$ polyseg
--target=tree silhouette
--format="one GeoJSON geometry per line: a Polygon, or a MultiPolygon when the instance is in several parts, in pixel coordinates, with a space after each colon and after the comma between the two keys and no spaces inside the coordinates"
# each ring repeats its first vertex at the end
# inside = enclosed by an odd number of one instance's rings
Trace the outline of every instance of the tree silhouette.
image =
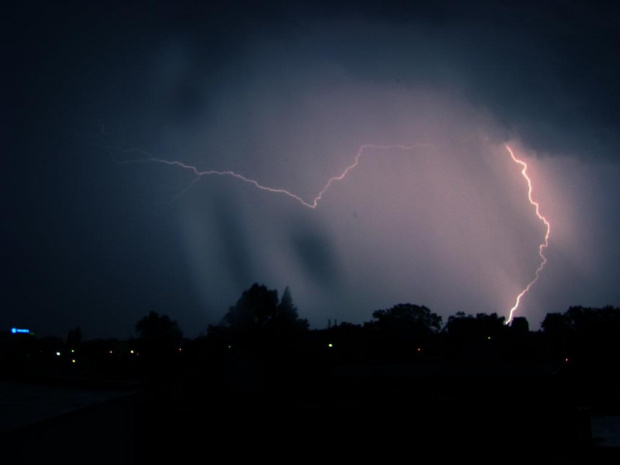
{"type": "Polygon", "coordinates": [[[302,375],[304,353],[303,348],[308,335],[308,321],[299,318],[290,291],[287,287],[280,302],[277,290],[272,290],[255,282],[249,289],[245,290],[235,304],[230,307],[219,325],[209,327],[207,339],[213,349],[214,354],[219,354],[222,365],[226,367],[226,378],[233,382],[240,377],[245,378],[244,385],[266,386],[264,383],[275,383],[269,390],[277,391],[275,385],[282,385],[302,375]]]}
{"type": "Polygon", "coordinates": [[[135,328],[140,336],[138,342],[139,351],[146,370],[152,375],[162,376],[168,374],[172,365],[172,362],[178,354],[179,345],[182,338],[182,332],[177,322],[172,320],[165,314],[160,315],[152,310],[148,315],[137,322],[135,328]]]}
{"type": "Polygon", "coordinates": [[[284,329],[294,328],[301,329],[308,329],[309,325],[307,320],[299,318],[296,306],[293,303],[291,293],[289,287],[287,286],[277,307],[277,311],[275,321],[278,326],[284,329]]]}
{"type": "Polygon", "coordinates": [[[279,302],[277,290],[270,290],[264,285],[254,283],[248,290],[244,291],[235,305],[231,306],[223,319],[223,324],[235,332],[245,333],[259,330],[282,331],[297,329],[308,329],[308,324],[307,320],[299,318],[297,310],[292,300],[290,289],[286,288],[279,302]]]}
{"type": "Polygon", "coordinates": [[[277,309],[278,311],[278,317],[284,321],[289,321],[294,322],[298,317],[297,310],[293,303],[289,287],[287,286],[283,294],[277,309]]]}
{"type": "Polygon", "coordinates": [[[617,336],[620,331],[620,309],[609,306],[601,308],[592,308],[577,306],[572,306],[562,315],[569,332],[569,339],[573,350],[593,362],[603,364],[616,360],[620,353],[620,346],[617,342],[617,336]]]}
{"type": "Polygon", "coordinates": [[[494,338],[503,333],[505,329],[504,321],[506,317],[501,317],[494,313],[491,314],[479,313],[474,317],[473,315],[468,315],[463,312],[457,312],[456,314],[449,317],[446,325],[444,331],[454,338],[460,338],[469,340],[494,338]]]}
{"type": "Polygon", "coordinates": [[[385,358],[394,361],[408,361],[416,359],[422,350],[421,346],[425,346],[425,353],[433,335],[437,334],[441,328],[442,318],[424,306],[407,303],[408,304],[398,304],[388,309],[375,311],[372,315],[373,321],[364,325],[371,338],[370,352],[381,358],[385,358]]]}
{"type": "Polygon", "coordinates": [[[601,308],[591,308],[579,306],[573,306],[568,309],[563,316],[568,327],[582,336],[593,337],[597,334],[611,335],[616,334],[620,328],[620,309],[609,306],[601,308]]]}
{"type": "Polygon", "coordinates": [[[371,315],[375,321],[371,323],[379,330],[399,334],[407,334],[416,337],[426,337],[437,333],[441,329],[442,323],[442,317],[432,312],[426,307],[408,303],[406,304],[398,304],[389,309],[376,311],[371,315]]]}
{"type": "Polygon", "coordinates": [[[182,332],[177,322],[170,319],[170,317],[164,314],[160,315],[156,312],[152,311],[149,314],[137,322],[135,328],[139,334],[141,339],[160,342],[177,343],[182,339],[182,332]]]}
{"type": "Polygon", "coordinates": [[[276,318],[278,303],[278,295],[277,290],[270,290],[265,286],[254,283],[251,288],[243,292],[236,304],[230,307],[223,319],[224,324],[232,329],[240,331],[248,331],[266,327],[272,321],[276,318]]]}
{"type": "MultiPolygon", "coordinates": [[[[505,345],[507,330],[510,329],[504,325],[505,317],[499,316],[495,313],[490,314],[479,313],[474,316],[463,312],[459,312],[454,315],[450,316],[446,325],[443,330],[446,335],[445,346],[450,356],[459,359],[495,360],[504,355],[503,349],[505,345]]],[[[513,335],[518,334],[518,330],[514,330],[513,335]]]]}
{"type": "Polygon", "coordinates": [[[558,313],[547,313],[545,318],[541,324],[541,327],[545,334],[550,336],[557,337],[566,335],[570,329],[569,324],[566,318],[562,314],[558,313]]]}

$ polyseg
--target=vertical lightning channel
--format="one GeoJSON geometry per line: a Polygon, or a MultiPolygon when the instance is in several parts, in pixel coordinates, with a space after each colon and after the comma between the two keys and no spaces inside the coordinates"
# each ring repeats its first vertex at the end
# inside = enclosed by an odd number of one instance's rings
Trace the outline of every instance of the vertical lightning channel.
{"type": "Polygon", "coordinates": [[[514,314],[518,308],[522,298],[527,294],[533,285],[538,281],[540,274],[547,262],[547,259],[544,254],[544,250],[548,247],[549,243],[550,229],[550,223],[540,212],[540,204],[533,199],[532,194],[532,183],[527,173],[527,164],[516,157],[511,147],[506,144],[505,146],[511,157],[514,162],[522,167],[521,173],[528,185],[528,198],[531,205],[535,207],[536,216],[544,223],[546,230],[543,242],[539,245],[538,252],[541,259],[541,263],[536,270],[534,277],[518,295],[514,305],[510,310],[508,319],[505,324],[508,324],[512,321],[514,314]]]}
{"type": "MultiPolygon", "coordinates": [[[[324,186],[312,200],[306,200],[293,192],[283,188],[272,187],[262,184],[256,180],[230,170],[221,171],[217,170],[200,170],[195,166],[186,164],[180,161],[157,158],[141,150],[128,149],[106,146],[107,151],[112,155],[112,150],[127,153],[140,153],[144,158],[124,160],[120,161],[113,157],[120,164],[144,163],[158,163],[179,168],[192,173],[194,177],[188,185],[169,202],[173,202],[184,195],[204,176],[212,176],[231,177],[254,186],[260,190],[289,197],[307,208],[316,209],[326,193],[333,184],[344,180],[350,172],[356,168],[360,162],[361,157],[369,150],[379,150],[383,151],[395,149],[407,151],[424,146],[431,147],[426,144],[419,144],[408,146],[399,144],[389,145],[379,145],[365,144],[360,146],[351,164],[345,167],[341,173],[328,179],[324,186]]],[[[535,213],[539,220],[544,223],[546,229],[544,240],[538,247],[538,251],[541,261],[535,272],[534,277],[517,296],[514,306],[510,310],[506,325],[511,322],[520,304],[521,300],[538,280],[543,269],[547,262],[544,251],[549,246],[550,223],[540,212],[540,204],[532,198],[533,189],[531,180],[527,173],[527,163],[516,157],[510,146],[506,144],[505,146],[512,160],[522,167],[521,173],[528,186],[528,200],[535,209],[535,213]]]]}

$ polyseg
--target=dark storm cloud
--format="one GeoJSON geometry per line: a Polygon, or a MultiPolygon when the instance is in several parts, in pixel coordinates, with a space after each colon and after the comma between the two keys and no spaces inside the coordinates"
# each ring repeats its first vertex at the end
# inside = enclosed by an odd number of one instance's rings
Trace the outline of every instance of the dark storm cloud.
{"type": "MultiPolygon", "coordinates": [[[[89,6],[25,4],[6,15],[9,49],[18,67],[24,67],[15,79],[26,79],[29,95],[21,95],[29,111],[36,110],[49,116],[77,104],[76,98],[100,100],[99,117],[105,119],[101,110],[124,101],[131,90],[134,106],[125,102],[131,117],[136,108],[151,110],[141,116],[144,121],[175,117],[181,122],[191,120],[211,98],[203,89],[211,83],[219,83],[218,69],[242,55],[247,47],[266,38],[293,44],[307,31],[312,42],[299,52],[342,63],[350,73],[374,81],[389,81],[404,85],[429,83],[443,91],[459,93],[474,104],[488,108],[510,134],[520,137],[536,152],[606,158],[617,156],[619,145],[616,135],[620,124],[620,94],[615,90],[620,74],[615,45],[620,31],[614,5],[609,2],[544,2],[533,7],[527,2],[457,1],[429,2],[306,2],[211,2],[207,5],[191,2],[153,2],[146,8],[135,6],[117,8],[115,2],[89,2],[89,6]],[[144,85],[138,85],[153,50],[175,47],[174,42],[182,44],[184,56],[170,85],[168,101],[150,101],[144,85]],[[104,81],[116,90],[116,96],[100,88],[104,81]]],[[[224,77],[230,87],[253,71],[240,65],[235,74],[224,77]]]]}
{"type": "Polygon", "coordinates": [[[292,232],[292,240],[293,252],[304,273],[316,284],[322,287],[335,288],[339,285],[341,273],[336,252],[334,251],[330,239],[316,231],[312,231],[307,228],[292,232]]]}
{"type": "Polygon", "coordinates": [[[616,135],[620,123],[619,100],[615,87],[620,77],[620,68],[614,58],[618,34],[616,16],[609,4],[574,2],[546,2],[536,8],[517,7],[504,9],[490,7],[488,15],[482,17],[476,31],[470,23],[464,29],[468,36],[463,45],[465,52],[461,57],[451,56],[451,62],[456,70],[463,70],[463,81],[471,90],[471,98],[474,103],[487,106],[513,133],[521,138],[536,152],[606,158],[617,157],[619,144],[616,135]]]}
{"type": "Polygon", "coordinates": [[[224,271],[228,274],[228,278],[224,278],[223,274],[219,276],[213,276],[212,279],[231,279],[239,288],[243,288],[249,282],[251,282],[252,276],[256,274],[253,259],[253,254],[251,249],[248,244],[248,235],[252,233],[248,230],[243,218],[238,213],[239,209],[235,208],[234,205],[225,198],[219,198],[214,205],[214,215],[213,220],[217,225],[217,229],[220,238],[222,263],[228,268],[224,271]]]}
{"type": "MultiPolygon", "coordinates": [[[[429,84],[438,90],[468,99],[473,105],[486,108],[502,124],[506,134],[521,138],[529,148],[541,154],[574,155],[584,158],[616,158],[619,146],[616,134],[620,125],[619,94],[615,89],[620,79],[620,68],[615,57],[618,29],[614,6],[604,2],[545,2],[533,8],[526,2],[403,2],[270,2],[267,6],[251,2],[218,3],[205,8],[175,6],[161,7],[153,12],[151,22],[171,36],[181,37],[190,56],[186,68],[176,81],[170,107],[180,118],[197,113],[196,102],[209,100],[200,90],[206,77],[218,86],[217,68],[225,62],[238,60],[250,46],[265,40],[297,44],[300,62],[306,57],[339,64],[359,79],[404,86],[429,84]]],[[[226,86],[235,86],[252,72],[242,57],[234,75],[226,75],[226,86]]]]}
{"type": "Polygon", "coordinates": [[[616,135],[620,126],[620,93],[616,90],[620,77],[620,66],[616,58],[619,31],[616,7],[607,2],[544,2],[533,8],[526,2],[443,2],[436,9],[418,10],[413,6],[406,7],[404,12],[397,7],[391,15],[388,2],[382,15],[365,14],[365,20],[402,28],[390,43],[386,42],[388,52],[399,49],[395,55],[405,63],[408,54],[418,69],[413,71],[395,61],[385,67],[371,68],[391,73],[403,70],[402,80],[431,82],[450,92],[457,92],[476,105],[488,108],[510,133],[523,139],[536,152],[562,155],[575,155],[585,158],[617,158],[620,146],[616,135]]]}
{"type": "MultiPolygon", "coordinates": [[[[491,114],[495,124],[489,137],[500,143],[512,136],[539,154],[574,155],[584,160],[617,161],[620,98],[616,88],[620,78],[616,47],[620,27],[612,2],[539,2],[534,9],[529,2],[457,1],[387,2],[356,1],[208,2],[161,1],[144,4],[108,1],[50,3],[26,0],[4,8],[0,15],[3,64],[0,117],[3,151],[2,189],[6,207],[3,212],[3,263],[12,276],[2,284],[3,306],[27,319],[39,319],[61,334],[87,308],[97,309],[91,328],[104,334],[115,334],[122,318],[123,335],[147,309],[181,308],[202,324],[203,302],[191,296],[174,214],[152,206],[153,192],[167,182],[168,171],[154,179],[111,166],[102,144],[109,143],[140,148],[158,155],[217,165],[222,169],[241,166],[245,172],[273,174],[274,183],[289,179],[291,190],[299,185],[277,170],[301,171],[304,178],[322,177],[306,189],[310,192],[335,170],[333,159],[318,159],[315,173],[291,156],[290,166],[270,154],[275,138],[292,154],[308,142],[317,142],[316,152],[343,153],[342,164],[356,143],[400,143],[400,122],[418,109],[408,100],[394,112],[389,111],[407,90],[422,88],[491,114]],[[308,115],[296,112],[300,96],[327,108],[308,115]],[[346,122],[331,133],[323,129],[331,112],[346,122]],[[268,120],[271,107],[292,109],[268,120]],[[306,127],[286,145],[295,124],[306,127]],[[106,311],[117,315],[118,324],[107,323],[106,311]],[[235,149],[215,159],[226,143],[235,149]],[[207,134],[208,147],[200,137],[185,138],[189,134],[207,134]],[[393,98],[391,105],[381,106],[384,98],[393,98]],[[317,93],[302,93],[313,85],[317,93]]],[[[245,229],[250,225],[231,212],[238,206],[223,199],[215,214],[205,220],[222,240],[221,254],[236,289],[210,310],[214,321],[263,270],[251,258],[262,244],[245,229]]],[[[340,282],[342,249],[332,232],[294,231],[292,242],[296,262],[314,282],[340,282]]],[[[435,121],[442,125],[452,115],[439,111],[435,121]]],[[[216,276],[209,267],[205,280],[216,276]]]]}
{"type": "MultiPolygon", "coordinates": [[[[534,150],[545,153],[607,158],[617,157],[619,145],[617,135],[620,124],[619,94],[616,89],[620,78],[620,67],[616,58],[616,47],[619,37],[617,7],[611,2],[543,2],[533,7],[527,2],[481,2],[444,2],[432,14],[412,15],[410,27],[419,26],[429,40],[431,54],[443,64],[445,84],[462,92],[475,104],[489,108],[511,133],[522,138],[534,150]]],[[[415,50],[415,43],[402,44],[415,50]]],[[[388,21],[398,18],[387,14],[388,21]]],[[[428,76],[433,76],[432,63],[428,76]]]]}

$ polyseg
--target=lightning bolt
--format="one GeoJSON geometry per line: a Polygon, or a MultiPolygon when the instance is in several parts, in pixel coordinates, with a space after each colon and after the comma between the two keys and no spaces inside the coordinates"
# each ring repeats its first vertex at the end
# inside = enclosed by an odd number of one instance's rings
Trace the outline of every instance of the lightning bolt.
{"type": "Polygon", "coordinates": [[[521,300],[530,290],[534,284],[538,281],[540,274],[547,262],[547,259],[544,254],[544,250],[548,247],[549,243],[550,229],[550,223],[540,212],[540,207],[539,203],[533,200],[532,193],[532,184],[531,180],[527,174],[527,164],[516,157],[512,149],[506,144],[505,146],[511,157],[514,162],[522,167],[521,173],[528,185],[528,198],[531,205],[535,207],[536,216],[544,223],[546,230],[544,240],[538,247],[538,253],[541,260],[540,264],[536,270],[534,277],[518,295],[514,305],[510,310],[508,319],[505,324],[509,324],[512,320],[514,314],[519,306],[521,300]]]}
{"type": "MultiPolygon", "coordinates": [[[[382,150],[400,149],[405,151],[412,150],[419,147],[428,146],[427,144],[419,144],[408,146],[399,144],[391,145],[381,145],[363,144],[359,149],[354,158],[354,161],[349,165],[338,175],[331,177],[324,186],[311,201],[305,200],[298,195],[285,189],[267,186],[260,183],[256,180],[230,170],[223,171],[213,170],[200,171],[197,167],[186,164],[180,161],[157,158],[153,157],[146,152],[134,149],[120,149],[116,147],[114,149],[119,151],[128,152],[135,152],[143,154],[146,158],[131,160],[116,161],[122,164],[152,162],[177,167],[190,172],[194,174],[194,178],[187,186],[169,202],[173,202],[185,194],[204,176],[216,176],[231,177],[252,185],[261,190],[290,197],[304,206],[311,209],[316,209],[324,195],[335,182],[342,181],[353,169],[357,167],[363,154],[369,149],[382,150]]],[[[107,146],[108,152],[111,153],[112,147],[107,146]]]]}
{"type": "MultiPolygon", "coordinates": [[[[214,176],[231,177],[252,185],[261,190],[272,193],[284,195],[296,201],[305,207],[312,209],[316,209],[327,191],[336,182],[342,181],[351,171],[357,167],[362,156],[369,150],[387,150],[398,149],[406,151],[421,147],[433,147],[426,144],[418,144],[410,146],[400,144],[390,145],[379,145],[365,144],[360,146],[351,164],[347,166],[341,173],[330,178],[314,198],[309,201],[294,193],[283,188],[272,187],[264,185],[256,180],[230,170],[223,171],[215,170],[200,170],[195,166],[186,164],[180,161],[157,158],[144,151],[135,149],[122,149],[117,147],[105,146],[109,154],[120,164],[141,163],[158,163],[183,169],[192,173],[195,177],[185,188],[170,201],[170,204],[184,195],[204,176],[214,176]],[[112,154],[112,149],[126,153],[141,153],[145,158],[118,161],[112,154]]],[[[506,144],[505,147],[513,161],[522,167],[521,173],[528,185],[528,199],[531,205],[535,207],[536,216],[544,223],[546,230],[543,242],[539,245],[538,253],[542,261],[535,272],[534,277],[518,295],[514,305],[510,310],[506,324],[510,323],[522,299],[539,279],[540,274],[547,262],[544,251],[549,246],[550,223],[540,212],[540,205],[532,198],[532,183],[527,173],[527,164],[516,157],[511,147],[506,144]]]]}

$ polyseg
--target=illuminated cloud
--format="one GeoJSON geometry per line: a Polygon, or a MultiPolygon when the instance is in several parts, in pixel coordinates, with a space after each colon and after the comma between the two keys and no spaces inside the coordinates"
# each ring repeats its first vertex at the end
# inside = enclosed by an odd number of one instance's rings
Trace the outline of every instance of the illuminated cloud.
{"type": "MultiPolygon", "coordinates": [[[[544,274],[520,308],[535,329],[547,311],[563,311],[570,305],[615,305],[620,298],[614,278],[619,261],[618,160],[619,94],[614,90],[620,80],[614,45],[620,29],[607,4],[596,2],[543,3],[533,9],[525,3],[435,1],[404,5],[400,2],[298,2],[264,3],[224,2],[207,6],[183,2],[159,2],[150,9],[90,2],[88,8],[39,5],[35,8],[15,7],[5,16],[9,21],[3,91],[8,169],[2,171],[6,196],[4,263],[10,271],[3,306],[57,333],[80,323],[87,335],[132,331],[133,324],[149,310],[172,314],[192,336],[217,320],[255,280],[281,290],[289,284],[301,315],[320,327],[330,318],[357,322],[370,318],[371,311],[405,301],[425,305],[444,316],[457,311],[506,314],[540,263],[539,246],[546,230],[529,203],[519,166],[505,155],[506,141],[527,164],[541,211],[553,226],[544,274]],[[316,211],[226,176],[196,178],[195,173],[160,164],[116,165],[105,146],[135,148],[163,160],[176,160],[199,170],[234,171],[261,184],[288,190],[310,204],[331,177],[344,173],[363,144],[421,146],[415,150],[374,150],[361,159],[346,181],[331,184],[316,211]]],[[[116,150],[115,159],[140,158],[116,150]]]]}

